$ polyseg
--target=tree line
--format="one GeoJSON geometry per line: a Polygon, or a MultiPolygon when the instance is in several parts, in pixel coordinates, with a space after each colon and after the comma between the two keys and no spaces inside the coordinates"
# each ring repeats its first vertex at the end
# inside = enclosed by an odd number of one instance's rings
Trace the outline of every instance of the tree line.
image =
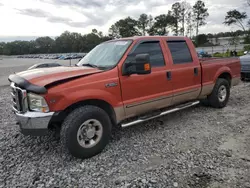
{"type": "Polygon", "coordinates": [[[199,32],[199,28],[204,25],[206,25],[206,19],[209,15],[208,10],[205,5],[203,1],[198,0],[192,7],[190,3],[185,1],[181,2],[177,2],[172,5],[171,10],[168,11],[167,14],[162,14],[155,17],[154,19],[152,15],[141,14],[138,20],[134,19],[130,17],[125,18],[118,21],[109,28],[109,34],[112,38],[116,38],[132,36],[137,35],[137,36],[144,35],[168,35],[171,30],[173,35],[192,36],[195,28],[195,33],[197,37],[199,32]]]}
{"type": "Polygon", "coordinates": [[[46,36],[47,37],[40,37],[35,40],[27,41],[16,41],[4,43],[5,42],[0,42],[0,54],[5,55],[14,55],[31,54],[35,54],[58,53],[81,52],[87,52],[91,50],[93,48],[100,43],[112,39],[108,36],[104,36],[101,31],[100,33],[95,29],[93,29],[91,33],[83,35],[79,33],[66,31],[64,32],[59,36],[54,39],[50,37],[46,36]]]}
{"type": "Polygon", "coordinates": [[[216,38],[230,36],[249,35],[249,31],[244,24],[244,22],[247,18],[247,14],[244,12],[240,12],[237,10],[232,10],[226,13],[224,25],[234,25],[238,26],[240,30],[233,32],[229,32],[214,34],[199,34],[200,27],[207,25],[206,20],[209,15],[208,9],[203,1],[199,0],[193,5],[192,5],[186,1],[173,3],[170,10],[168,10],[166,14],[162,14],[154,17],[144,13],[140,15],[138,19],[135,19],[129,16],[114,23],[108,30],[108,35],[105,35],[100,31],[93,29],[91,33],[85,34],[83,35],[79,33],[66,31],[54,39],[50,37],[40,37],[35,40],[29,41],[16,41],[4,43],[5,42],[0,43],[0,54],[9,55],[34,54],[41,53],[59,53],[82,52],[87,52],[100,43],[112,39],[134,36],[155,35],[167,35],[170,33],[176,36],[187,36],[193,39],[198,46],[207,43],[209,38],[216,38]]]}

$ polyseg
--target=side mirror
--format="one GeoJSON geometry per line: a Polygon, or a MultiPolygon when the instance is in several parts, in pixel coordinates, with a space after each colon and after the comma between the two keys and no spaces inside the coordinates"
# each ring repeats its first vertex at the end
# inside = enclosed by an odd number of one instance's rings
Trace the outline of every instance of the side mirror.
{"type": "Polygon", "coordinates": [[[248,52],[249,51],[244,51],[245,56],[248,52]]]}
{"type": "Polygon", "coordinates": [[[136,74],[141,75],[146,74],[150,74],[151,72],[151,67],[149,54],[137,54],[135,57],[135,62],[133,62],[125,63],[123,66],[123,75],[127,75],[136,74]]]}

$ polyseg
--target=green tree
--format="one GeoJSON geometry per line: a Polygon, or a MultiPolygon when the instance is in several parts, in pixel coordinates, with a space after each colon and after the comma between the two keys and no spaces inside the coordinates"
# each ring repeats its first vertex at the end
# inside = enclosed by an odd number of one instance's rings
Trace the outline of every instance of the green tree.
{"type": "MultiPolygon", "coordinates": [[[[122,19],[116,22],[114,26],[116,26],[112,29],[116,29],[116,31],[118,31],[119,36],[124,37],[128,37],[140,35],[140,33],[137,26],[138,26],[138,21],[130,17],[126,17],[128,18],[122,19]]],[[[112,26],[110,27],[112,28],[112,26]]]]}
{"type": "Polygon", "coordinates": [[[207,35],[205,34],[199,34],[196,38],[196,43],[198,46],[202,46],[208,42],[209,42],[208,39],[207,35]]]}
{"type": "Polygon", "coordinates": [[[185,34],[191,38],[192,36],[194,25],[193,19],[193,15],[192,12],[189,12],[186,19],[187,27],[187,34],[185,34]]]}
{"type": "Polygon", "coordinates": [[[205,19],[206,21],[206,19],[209,15],[208,10],[205,6],[205,3],[203,2],[204,1],[198,0],[193,7],[193,11],[194,19],[196,30],[196,36],[198,36],[199,31],[199,27],[200,27],[204,25],[206,25],[205,19]]]}
{"type": "Polygon", "coordinates": [[[189,13],[191,13],[191,6],[188,2],[184,1],[182,2],[181,3],[181,19],[180,17],[181,27],[180,31],[183,37],[184,35],[185,37],[185,26],[186,22],[188,25],[189,13]]]}
{"type": "Polygon", "coordinates": [[[93,48],[100,43],[112,39],[108,36],[103,36],[102,32],[95,29],[93,29],[91,33],[83,35],[79,33],[66,31],[56,38],[55,40],[49,37],[40,37],[35,40],[29,41],[16,41],[5,43],[0,43],[0,54],[9,55],[29,54],[46,53],[59,53],[82,52],[87,52],[93,48]]]}
{"type": "Polygon", "coordinates": [[[244,44],[250,44],[250,30],[248,30],[246,36],[244,38],[244,44]]]}
{"type": "Polygon", "coordinates": [[[145,36],[146,34],[147,29],[149,25],[149,20],[150,22],[149,17],[147,14],[141,14],[138,20],[138,28],[139,28],[142,35],[145,36]]]}
{"type": "Polygon", "coordinates": [[[3,55],[3,51],[5,44],[4,42],[0,42],[0,55],[3,55]]]}
{"type": "Polygon", "coordinates": [[[153,25],[154,23],[154,19],[152,15],[149,15],[149,21],[148,25],[149,29],[148,27],[149,30],[153,25]]]}
{"type": "Polygon", "coordinates": [[[119,31],[118,27],[114,24],[109,28],[109,35],[112,39],[116,39],[121,37],[119,33],[119,31]]]}
{"type": "Polygon", "coordinates": [[[98,33],[97,29],[92,29],[92,33],[97,34],[98,33]]]}
{"type": "Polygon", "coordinates": [[[173,31],[176,36],[178,36],[179,32],[179,22],[180,22],[182,17],[181,14],[182,10],[181,12],[181,5],[178,1],[176,4],[175,2],[172,6],[172,11],[171,11],[173,19],[173,31]]]}
{"type": "Polygon", "coordinates": [[[57,49],[56,51],[58,52],[67,53],[72,52],[72,43],[70,35],[72,34],[68,31],[64,31],[66,32],[63,32],[60,36],[55,39],[55,41],[57,49]]]}
{"type": "Polygon", "coordinates": [[[148,30],[149,35],[167,35],[169,33],[168,28],[170,28],[174,25],[175,21],[175,20],[171,14],[170,10],[166,16],[166,14],[162,14],[156,17],[155,16],[155,21],[153,25],[149,30],[149,32],[148,30]]]}
{"type": "Polygon", "coordinates": [[[36,44],[37,47],[39,52],[42,53],[50,53],[54,51],[52,50],[54,45],[54,43],[55,42],[52,38],[48,37],[40,37],[35,40],[36,44]]]}
{"type": "Polygon", "coordinates": [[[247,18],[247,16],[246,12],[239,12],[239,11],[235,9],[233,10],[228,11],[226,16],[225,17],[225,21],[223,22],[224,24],[229,26],[231,25],[235,25],[239,27],[245,31],[246,31],[244,25],[244,20],[248,19],[247,18]]]}
{"type": "Polygon", "coordinates": [[[96,34],[92,33],[88,34],[87,34],[83,36],[83,42],[82,51],[87,52],[94,48],[94,47],[102,42],[101,38],[96,34]]]}

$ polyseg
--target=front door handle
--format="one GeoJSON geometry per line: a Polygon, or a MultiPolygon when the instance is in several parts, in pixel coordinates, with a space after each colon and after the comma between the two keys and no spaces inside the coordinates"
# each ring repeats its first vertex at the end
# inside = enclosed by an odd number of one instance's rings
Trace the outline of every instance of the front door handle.
{"type": "Polygon", "coordinates": [[[198,68],[194,68],[194,75],[197,76],[198,76],[198,68]]]}
{"type": "Polygon", "coordinates": [[[167,80],[171,80],[172,78],[171,70],[170,72],[169,70],[166,74],[167,80]]]}

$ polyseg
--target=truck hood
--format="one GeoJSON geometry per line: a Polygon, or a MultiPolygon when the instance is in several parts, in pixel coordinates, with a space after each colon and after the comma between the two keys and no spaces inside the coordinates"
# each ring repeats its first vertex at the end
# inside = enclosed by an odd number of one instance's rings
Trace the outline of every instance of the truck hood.
{"type": "Polygon", "coordinates": [[[46,68],[34,69],[25,71],[10,75],[9,77],[9,81],[16,83],[18,86],[33,92],[38,93],[45,93],[46,91],[46,86],[55,83],[85,76],[93,74],[100,72],[104,72],[101,70],[89,67],[55,67],[53,68],[46,68]]]}

